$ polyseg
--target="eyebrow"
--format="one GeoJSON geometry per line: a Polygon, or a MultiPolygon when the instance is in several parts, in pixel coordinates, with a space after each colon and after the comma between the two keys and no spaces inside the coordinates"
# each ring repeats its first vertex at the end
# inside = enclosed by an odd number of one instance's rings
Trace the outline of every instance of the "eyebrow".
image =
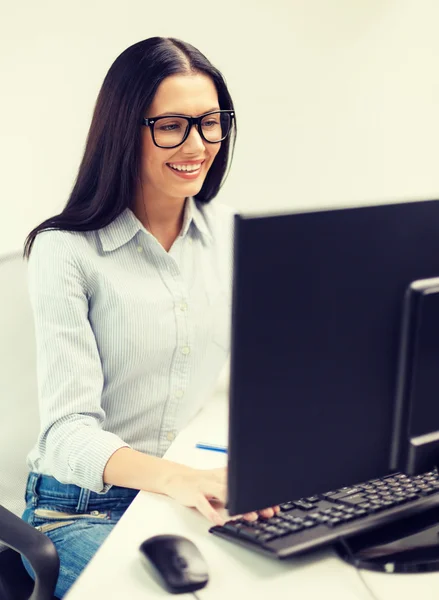
{"type": "MultiPolygon", "coordinates": [[[[191,116],[184,113],[167,111],[168,112],[161,113],[158,115],[156,115],[156,119],[158,117],[173,115],[191,116]]],[[[196,116],[199,116],[213,111],[217,111],[221,109],[217,106],[214,107],[209,109],[205,111],[199,115],[196,116]]]]}

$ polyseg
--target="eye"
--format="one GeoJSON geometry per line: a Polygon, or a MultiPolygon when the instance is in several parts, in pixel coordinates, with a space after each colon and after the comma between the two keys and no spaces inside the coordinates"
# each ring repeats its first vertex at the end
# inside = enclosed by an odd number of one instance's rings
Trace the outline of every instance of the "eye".
{"type": "Polygon", "coordinates": [[[216,119],[210,118],[209,120],[203,121],[203,127],[213,127],[219,125],[219,121],[216,119]]]}
{"type": "Polygon", "coordinates": [[[181,128],[181,124],[179,123],[173,122],[175,123],[166,123],[160,124],[158,128],[159,130],[164,132],[177,131],[181,128]]]}

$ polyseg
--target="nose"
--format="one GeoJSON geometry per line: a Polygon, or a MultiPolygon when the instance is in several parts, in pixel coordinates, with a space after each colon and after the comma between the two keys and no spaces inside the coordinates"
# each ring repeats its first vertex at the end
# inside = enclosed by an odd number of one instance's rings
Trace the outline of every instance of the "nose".
{"type": "Polygon", "coordinates": [[[200,150],[204,150],[204,142],[199,133],[196,125],[193,125],[185,142],[184,146],[188,151],[188,153],[194,154],[200,150]]]}

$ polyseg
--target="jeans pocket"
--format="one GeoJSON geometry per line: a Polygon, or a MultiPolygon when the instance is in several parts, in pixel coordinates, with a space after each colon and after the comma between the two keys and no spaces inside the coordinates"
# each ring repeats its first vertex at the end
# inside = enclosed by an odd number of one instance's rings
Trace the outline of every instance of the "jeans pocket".
{"type": "Polygon", "coordinates": [[[53,509],[41,508],[36,508],[34,511],[34,515],[36,519],[53,520],[72,520],[74,521],[78,519],[110,519],[110,511],[105,511],[101,512],[96,510],[94,510],[89,513],[75,513],[65,512],[53,509]]]}
{"type": "Polygon", "coordinates": [[[71,525],[75,523],[75,520],[66,520],[64,521],[60,521],[48,522],[42,525],[39,525],[35,526],[35,530],[36,529],[42,533],[47,533],[56,529],[67,526],[67,525],[71,525]]]}

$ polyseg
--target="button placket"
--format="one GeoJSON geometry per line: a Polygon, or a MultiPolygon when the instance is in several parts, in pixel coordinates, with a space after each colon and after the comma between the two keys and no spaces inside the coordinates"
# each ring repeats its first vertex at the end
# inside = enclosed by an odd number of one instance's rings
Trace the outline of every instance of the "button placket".
{"type": "Polygon", "coordinates": [[[185,284],[176,264],[173,260],[168,262],[167,267],[166,283],[174,299],[174,307],[176,319],[176,351],[171,365],[169,395],[165,410],[160,437],[160,449],[165,452],[176,436],[176,423],[178,410],[188,384],[191,366],[191,343],[189,322],[190,312],[187,300],[187,295],[185,284]]]}

